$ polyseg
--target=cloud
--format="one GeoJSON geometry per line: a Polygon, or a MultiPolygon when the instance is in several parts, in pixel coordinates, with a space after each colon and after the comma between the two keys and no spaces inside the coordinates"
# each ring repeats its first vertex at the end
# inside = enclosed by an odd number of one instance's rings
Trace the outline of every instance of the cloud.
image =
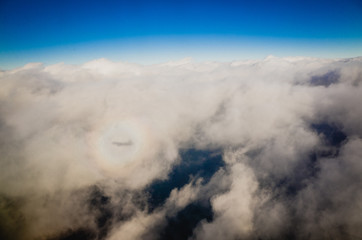
{"type": "Polygon", "coordinates": [[[358,226],[362,225],[362,218],[357,214],[361,208],[361,159],[362,79],[362,58],[346,59],[285,58],[269,57],[263,60],[224,62],[194,62],[190,59],[155,65],[140,65],[99,59],[80,65],[59,64],[48,66],[40,64],[28,64],[21,68],[0,72],[1,87],[0,92],[0,207],[1,237],[9,239],[63,239],[70,236],[87,239],[170,239],[176,234],[182,239],[256,239],[298,239],[357,238],[362,236],[358,226]]]}
{"type": "MultiPolygon", "coordinates": [[[[231,167],[229,176],[223,176],[231,178],[231,185],[229,191],[221,195],[214,196],[211,200],[214,213],[214,218],[211,223],[201,222],[200,227],[196,231],[196,239],[223,239],[221,238],[230,239],[243,238],[250,236],[253,226],[253,213],[255,196],[255,192],[257,188],[257,184],[251,170],[244,165],[239,163],[236,163],[231,167]]],[[[238,156],[227,156],[234,158],[238,156]]]]}

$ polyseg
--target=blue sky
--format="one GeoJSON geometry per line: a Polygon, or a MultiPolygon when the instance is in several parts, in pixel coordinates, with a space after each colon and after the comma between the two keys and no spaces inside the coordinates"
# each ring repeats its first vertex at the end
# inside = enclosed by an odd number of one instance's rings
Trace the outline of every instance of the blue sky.
{"type": "Polygon", "coordinates": [[[4,0],[0,0],[0,68],[5,69],[23,65],[28,62],[43,62],[49,64],[59,62],[78,63],[101,57],[118,60],[150,63],[175,59],[189,56],[201,60],[226,60],[264,57],[268,55],[285,56],[301,55],[319,57],[352,57],[362,55],[362,0],[331,1],[288,1],[284,0],[268,1],[257,0],[253,1],[141,1],[137,0],[129,1],[82,1],[4,0]]]}

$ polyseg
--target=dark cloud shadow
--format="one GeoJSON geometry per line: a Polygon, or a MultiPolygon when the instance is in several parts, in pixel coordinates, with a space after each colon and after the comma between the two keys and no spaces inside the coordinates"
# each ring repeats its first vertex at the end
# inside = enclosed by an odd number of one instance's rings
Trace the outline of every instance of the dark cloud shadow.
{"type": "Polygon", "coordinates": [[[210,203],[206,204],[202,203],[192,203],[187,206],[182,210],[174,217],[170,218],[167,218],[167,224],[165,228],[161,231],[160,235],[159,240],[185,240],[192,236],[193,231],[199,222],[204,219],[210,223],[213,219],[213,215],[212,208],[210,203]]]}
{"type": "Polygon", "coordinates": [[[338,71],[331,71],[322,75],[318,75],[312,76],[310,81],[311,85],[318,86],[323,86],[327,87],[331,85],[331,84],[335,84],[339,82],[340,75],[338,71]]]}
{"type": "Polygon", "coordinates": [[[191,176],[195,178],[203,178],[203,184],[206,184],[217,170],[224,166],[221,153],[220,151],[188,149],[186,150],[182,150],[180,153],[181,162],[173,168],[169,175],[167,180],[161,181],[156,181],[149,186],[145,191],[149,193],[149,211],[152,212],[156,208],[164,204],[166,200],[169,196],[173,188],[179,189],[186,184],[190,182],[191,176]]]}

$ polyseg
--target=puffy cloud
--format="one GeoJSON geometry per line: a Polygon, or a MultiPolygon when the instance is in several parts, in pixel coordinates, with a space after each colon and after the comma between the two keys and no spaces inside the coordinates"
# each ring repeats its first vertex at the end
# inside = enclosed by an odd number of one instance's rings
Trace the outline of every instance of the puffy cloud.
{"type": "Polygon", "coordinates": [[[314,181],[311,181],[309,185],[299,193],[297,200],[298,208],[298,214],[306,223],[303,227],[302,234],[309,234],[314,239],[323,239],[332,236],[349,239],[358,238],[362,233],[360,227],[361,219],[358,213],[362,210],[362,206],[361,202],[362,192],[360,187],[362,166],[361,158],[362,150],[362,142],[361,138],[352,138],[342,147],[339,156],[332,158],[323,158],[320,162],[320,173],[314,181]]]}
{"type": "MultiPolygon", "coordinates": [[[[211,201],[212,203],[214,214],[214,220],[210,223],[202,222],[200,226],[196,231],[196,239],[231,239],[244,238],[251,235],[250,234],[253,228],[253,211],[255,207],[256,199],[255,192],[257,188],[257,183],[251,169],[250,169],[241,163],[235,163],[230,167],[229,174],[224,177],[230,177],[231,181],[230,190],[223,194],[214,196],[211,201]]],[[[238,156],[226,156],[233,158],[238,156]]]]}
{"type": "Polygon", "coordinates": [[[357,214],[361,208],[361,143],[362,59],[268,58],[263,60],[224,62],[194,62],[190,59],[148,66],[99,59],[80,65],[57,64],[49,66],[33,63],[17,69],[0,72],[1,87],[0,92],[0,211],[1,237],[12,239],[59,239],[71,235],[91,239],[150,239],[167,238],[175,227],[186,229],[180,238],[207,239],[273,239],[294,238],[299,239],[350,238],[362,236],[358,226],[362,224],[362,218],[357,214]]]}

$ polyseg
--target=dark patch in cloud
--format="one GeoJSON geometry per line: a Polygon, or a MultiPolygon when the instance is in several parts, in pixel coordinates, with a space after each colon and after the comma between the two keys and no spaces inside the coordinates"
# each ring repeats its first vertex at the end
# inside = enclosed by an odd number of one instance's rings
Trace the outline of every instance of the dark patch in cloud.
{"type": "Polygon", "coordinates": [[[132,141],[120,142],[115,141],[111,143],[117,146],[129,146],[133,145],[133,142],[132,141]]]}
{"type": "Polygon", "coordinates": [[[327,87],[331,85],[331,84],[335,84],[338,83],[340,76],[339,72],[337,71],[331,71],[321,75],[316,75],[311,77],[310,83],[315,86],[323,86],[327,87]]]}
{"type": "Polygon", "coordinates": [[[105,238],[111,226],[113,216],[113,212],[112,208],[110,204],[111,197],[105,195],[103,191],[98,187],[94,186],[91,192],[89,202],[90,211],[95,212],[97,229],[98,229],[98,239],[102,239],[105,238]]]}
{"type": "MultiPolygon", "coordinates": [[[[56,236],[52,236],[47,240],[54,240],[77,239],[81,240],[85,239],[89,240],[91,239],[98,240],[107,239],[114,224],[123,224],[132,218],[134,214],[133,210],[127,209],[127,205],[133,205],[137,209],[146,210],[147,204],[146,200],[143,196],[143,192],[141,191],[118,190],[117,199],[112,202],[112,197],[107,194],[103,185],[102,184],[96,185],[74,192],[71,196],[75,197],[79,195],[85,195],[86,202],[85,203],[87,211],[85,214],[90,217],[88,221],[83,223],[80,227],[73,229],[69,229],[60,233],[56,236]],[[91,228],[88,226],[94,226],[91,228]]],[[[69,201],[73,201],[76,199],[69,199],[69,201]]]]}
{"type": "Polygon", "coordinates": [[[323,122],[324,123],[312,124],[311,128],[319,134],[320,134],[324,142],[327,146],[327,148],[317,149],[313,150],[309,155],[304,156],[304,159],[297,164],[292,174],[287,177],[282,179],[277,185],[277,188],[284,188],[284,194],[287,196],[295,196],[299,191],[308,186],[308,180],[317,177],[320,170],[319,161],[320,157],[333,157],[337,156],[340,148],[347,138],[346,134],[341,131],[337,126],[323,122]]]}
{"type": "Polygon", "coordinates": [[[62,233],[58,236],[47,239],[49,240],[92,240],[101,239],[96,237],[96,233],[90,229],[82,228],[74,230],[69,230],[62,233]]]}
{"type": "Polygon", "coordinates": [[[346,134],[341,131],[337,126],[333,124],[323,123],[318,123],[316,124],[312,124],[311,126],[313,130],[317,131],[317,133],[322,135],[325,141],[329,144],[333,146],[340,146],[347,138],[346,134]]]}
{"type": "Polygon", "coordinates": [[[179,212],[178,212],[176,216],[167,218],[167,224],[164,229],[160,233],[159,240],[186,240],[192,236],[193,231],[199,222],[204,219],[208,222],[211,222],[213,218],[213,214],[212,209],[210,203],[204,204],[206,203],[200,203],[196,202],[188,205],[183,209],[179,212]]]}
{"type": "Polygon", "coordinates": [[[303,161],[298,162],[288,175],[283,177],[274,176],[258,177],[259,185],[260,189],[271,191],[273,197],[271,197],[277,201],[288,198],[291,199],[297,196],[299,192],[308,186],[308,181],[316,177],[320,170],[318,162],[318,157],[317,153],[313,151],[310,155],[305,155],[303,161]]]}
{"type": "Polygon", "coordinates": [[[173,189],[175,188],[179,189],[189,182],[191,177],[195,178],[203,178],[203,184],[206,184],[218,169],[224,166],[224,163],[220,152],[216,150],[206,150],[189,149],[180,151],[181,162],[173,168],[168,177],[167,180],[161,181],[157,181],[151,184],[146,190],[146,192],[149,192],[149,209],[151,212],[156,208],[162,205],[168,197],[173,189]]]}
{"type": "Polygon", "coordinates": [[[23,215],[20,210],[20,205],[21,201],[9,198],[5,196],[0,196],[0,239],[13,240],[21,239],[22,231],[25,227],[26,222],[23,215]]]}

